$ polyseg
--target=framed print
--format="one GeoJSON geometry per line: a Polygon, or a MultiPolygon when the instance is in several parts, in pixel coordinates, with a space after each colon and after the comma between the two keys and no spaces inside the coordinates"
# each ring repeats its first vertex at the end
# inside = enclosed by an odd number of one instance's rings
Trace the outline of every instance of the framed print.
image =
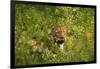
{"type": "Polygon", "coordinates": [[[83,64],[96,63],[96,6],[92,5],[81,5],[73,4],[55,3],[37,2],[13,1],[11,1],[11,68],[17,68],[34,67],[51,66],[62,65],[66,65],[83,64]]]}

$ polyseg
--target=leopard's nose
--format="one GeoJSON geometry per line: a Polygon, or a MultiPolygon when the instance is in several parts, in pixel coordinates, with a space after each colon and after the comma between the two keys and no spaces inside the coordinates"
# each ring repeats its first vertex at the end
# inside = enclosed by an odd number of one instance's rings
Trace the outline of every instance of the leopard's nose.
{"type": "Polygon", "coordinates": [[[61,40],[64,40],[64,37],[60,37],[61,40]]]}

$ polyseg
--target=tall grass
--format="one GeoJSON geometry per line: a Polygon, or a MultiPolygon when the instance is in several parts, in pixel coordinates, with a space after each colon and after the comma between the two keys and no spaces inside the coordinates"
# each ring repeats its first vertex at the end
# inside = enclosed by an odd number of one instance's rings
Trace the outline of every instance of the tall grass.
{"type": "Polygon", "coordinates": [[[18,65],[24,65],[37,64],[41,64],[58,63],[62,63],[79,62],[83,62],[94,61],[94,9],[92,8],[71,7],[67,6],[68,7],[63,6],[61,7],[57,6],[43,5],[23,4],[16,4],[15,9],[16,13],[15,11],[15,64],[18,65]],[[64,51],[62,51],[53,43],[48,40],[48,33],[50,32],[53,25],[65,25],[67,26],[66,33],[66,41],[64,45],[64,51]]]}

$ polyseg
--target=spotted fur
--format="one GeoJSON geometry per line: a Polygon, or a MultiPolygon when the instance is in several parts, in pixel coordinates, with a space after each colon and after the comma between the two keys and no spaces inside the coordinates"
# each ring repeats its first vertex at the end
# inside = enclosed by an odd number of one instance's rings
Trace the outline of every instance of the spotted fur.
{"type": "Polygon", "coordinates": [[[57,25],[55,26],[53,26],[50,33],[49,34],[49,39],[55,43],[59,46],[60,46],[61,49],[63,49],[63,46],[66,39],[66,27],[65,26],[57,25]]]}

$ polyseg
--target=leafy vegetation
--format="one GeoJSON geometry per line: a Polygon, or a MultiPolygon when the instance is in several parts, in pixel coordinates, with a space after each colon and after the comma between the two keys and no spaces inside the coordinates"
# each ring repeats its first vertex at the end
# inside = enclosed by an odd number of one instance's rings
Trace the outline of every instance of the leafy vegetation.
{"type": "Polygon", "coordinates": [[[92,8],[72,7],[68,6],[67,7],[63,6],[59,6],[43,5],[24,4],[16,4],[15,7],[15,64],[18,65],[23,65],[40,64],[44,64],[59,63],[63,63],[78,62],[82,62],[93,61],[94,59],[94,14],[95,16],[94,9],[92,8]],[[51,27],[54,25],[65,25],[67,26],[66,33],[66,41],[64,47],[64,51],[62,51],[52,43],[48,40],[48,34],[51,30],[51,27]]]}

